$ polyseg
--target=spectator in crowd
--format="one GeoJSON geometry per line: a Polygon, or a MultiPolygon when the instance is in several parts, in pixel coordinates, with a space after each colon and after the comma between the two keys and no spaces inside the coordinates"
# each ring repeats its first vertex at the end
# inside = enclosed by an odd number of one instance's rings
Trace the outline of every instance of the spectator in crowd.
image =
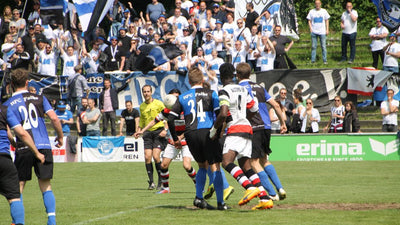
{"type": "MultiPolygon", "coordinates": [[[[199,25],[200,31],[204,34],[205,34],[214,30],[216,25],[216,18],[215,20],[212,16],[212,11],[209,9],[207,9],[205,14],[205,18],[200,21],[199,25]]],[[[205,41],[205,38],[203,34],[202,41],[205,41]]]]}
{"type": "Polygon", "coordinates": [[[18,9],[14,9],[13,12],[13,21],[15,22],[18,34],[18,37],[21,37],[25,35],[26,23],[25,19],[20,17],[21,12],[18,9]]]}
{"type": "MultiPolygon", "coordinates": [[[[271,107],[269,110],[269,115],[271,123],[271,133],[280,134],[281,132],[281,125],[278,117],[274,109],[274,108],[271,107]]],[[[276,101],[280,108],[282,112],[282,117],[286,124],[287,119],[286,115],[285,108],[277,98],[276,101]]]]}
{"type": "Polygon", "coordinates": [[[11,68],[11,64],[9,62],[11,58],[14,54],[16,49],[15,49],[18,43],[14,42],[11,34],[7,34],[5,37],[4,45],[3,43],[1,47],[1,51],[3,54],[3,61],[7,63],[8,66],[6,67],[11,68]]]}
{"type": "Polygon", "coordinates": [[[169,17],[171,17],[177,14],[177,8],[179,11],[179,16],[182,16],[186,18],[187,19],[191,18],[190,17],[188,11],[186,9],[182,8],[182,1],[180,0],[175,0],[175,8],[171,8],[171,9],[168,14],[169,17]]]}
{"type": "Polygon", "coordinates": [[[281,88],[279,91],[279,95],[277,99],[281,104],[286,115],[286,125],[289,131],[290,129],[290,127],[292,119],[291,119],[293,115],[293,110],[295,107],[292,101],[290,101],[287,97],[287,89],[285,88],[281,88]]]}
{"type": "Polygon", "coordinates": [[[255,22],[259,15],[254,9],[254,6],[252,2],[246,4],[247,16],[245,22],[246,20],[245,27],[248,27],[246,28],[250,29],[255,25],[257,24],[255,22]]]}
{"type": "Polygon", "coordinates": [[[44,35],[42,31],[43,31],[43,29],[40,24],[35,24],[34,27],[34,36],[37,43],[39,39],[40,40],[47,40],[46,36],[44,35]]]}
{"type": "Polygon", "coordinates": [[[258,31],[258,27],[259,26],[255,25],[251,27],[251,34],[249,37],[249,44],[250,42],[249,50],[247,56],[247,62],[251,67],[252,70],[256,71],[257,63],[257,56],[258,52],[257,45],[258,41],[261,37],[261,35],[258,31]]]}
{"type": "Polygon", "coordinates": [[[315,3],[315,9],[310,10],[310,11],[307,16],[309,26],[310,30],[312,43],[311,58],[311,63],[315,63],[316,59],[317,40],[319,37],[320,41],[322,50],[322,57],[324,64],[328,64],[327,63],[326,36],[329,34],[329,20],[330,16],[327,11],[323,8],[321,8],[321,2],[320,0],[316,0],[315,3]]]}
{"type": "Polygon", "coordinates": [[[222,23],[222,24],[226,22],[226,13],[227,15],[226,11],[222,11],[220,8],[220,5],[217,3],[215,3],[214,2],[212,10],[213,9],[212,17],[218,21],[221,21],[222,23]]]}
{"type": "Polygon", "coordinates": [[[176,43],[180,45],[185,44],[188,58],[190,58],[192,55],[193,40],[194,40],[196,36],[197,30],[198,29],[194,28],[192,33],[190,33],[190,29],[191,28],[187,27],[183,29],[183,36],[177,36],[175,40],[176,40],[176,43]]]}
{"type": "Polygon", "coordinates": [[[73,114],[67,109],[66,108],[66,103],[62,100],[58,101],[57,110],[55,110],[55,112],[61,123],[63,135],[66,137],[70,135],[70,125],[74,123],[73,116],[73,114]]]}
{"type": "Polygon", "coordinates": [[[53,46],[46,42],[44,50],[40,51],[34,46],[35,53],[38,55],[39,63],[38,69],[38,73],[52,76],[56,76],[56,55],[53,50],[53,46]]]}
{"type": "MultiPolygon", "coordinates": [[[[201,3],[200,1],[199,9],[195,15],[196,27],[197,27],[196,40],[197,44],[196,47],[200,47],[202,43],[203,35],[204,30],[208,30],[206,28],[207,22],[206,17],[207,19],[206,11],[207,7],[205,2],[203,0],[201,3]],[[203,30],[201,28],[203,26],[205,26],[203,30]]],[[[211,12],[211,16],[212,18],[212,14],[211,12]]]]}
{"type": "Polygon", "coordinates": [[[4,26],[7,30],[9,26],[9,25],[13,18],[12,11],[11,7],[8,5],[6,5],[3,10],[3,14],[2,16],[4,20],[4,26]]]}
{"type": "Polygon", "coordinates": [[[127,33],[127,29],[125,27],[121,27],[119,30],[119,34],[118,39],[119,42],[118,45],[123,52],[122,54],[123,54],[127,57],[129,57],[130,53],[128,50],[131,46],[131,40],[133,39],[126,35],[127,33]]]}
{"type": "Polygon", "coordinates": [[[219,80],[215,71],[213,70],[206,70],[207,77],[204,77],[204,81],[208,83],[210,85],[210,89],[218,93],[219,89],[219,80]]]}
{"type": "Polygon", "coordinates": [[[119,28],[122,26],[121,21],[122,21],[124,8],[122,4],[118,0],[114,0],[113,4],[106,16],[107,16],[107,18],[111,23],[111,36],[117,36],[119,28]]]}
{"type": "Polygon", "coordinates": [[[105,67],[106,71],[114,71],[116,70],[123,71],[123,70],[125,63],[125,59],[124,50],[119,46],[118,45],[118,41],[117,37],[111,37],[111,46],[108,46],[104,51],[104,52],[107,56],[107,61],[106,59],[105,67]]]}
{"type": "Polygon", "coordinates": [[[33,94],[37,94],[37,91],[35,87],[31,86],[28,87],[28,92],[33,94]]]}
{"type": "Polygon", "coordinates": [[[387,38],[389,32],[386,27],[383,26],[381,20],[378,16],[376,19],[376,26],[371,29],[369,33],[369,35],[372,41],[371,46],[372,55],[373,61],[372,66],[377,69],[379,57],[380,57],[383,64],[384,59],[384,53],[383,49],[386,43],[386,36],[387,38]]]}
{"type": "Polygon", "coordinates": [[[206,38],[202,46],[202,48],[204,51],[204,57],[207,61],[212,59],[212,54],[211,56],[212,50],[216,49],[216,44],[214,40],[212,39],[214,38],[211,32],[209,30],[206,34],[206,38]]]}
{"type": "Polygon", "coordinates": [[[86,113],[86,111],[88,107],[88,98],[84,97],[81,100],[81,109],[80,107],[77,111],[76,118],[76,127],[78,134],[78,135],[82,137],[88,135],[86,134],[87,124],[84,124],[83,119],[86,113]]]}
{"type": "Polygon", "coordinates": [[[357,111],[352,101],[348,101],[346,102],[345,103],[345,115],[343,125],[343,131],[346,133],[351,133],[349,132],[357,133],[361,133],[359,120],[358,116],[357,111]]]}
{"type": "Polygon", "coordinates": [[[193,6],[193,2],[190,0],[182,0],[182,5],[180,6],[188,12],[188,15],[190,10],[193,6]]]}
{"type": "Polygon", "coordinates": [[[274,29],[274,34],[270,39],[273,44],[274,42],[276,53],[276,57],[274,63],[274,68],[277,69],[288,69],[288,62],[287,64],[286,59],[289,63],[294,65],[291,61],[287,55],[287,53],[293,45],[293,40],[292,40],[286,36],[281,35],[281,32],[282,28],[280,25],[276,25],[274,29]]]}
{"type": "Polygon", "coordinates": [[[130,79],[128,79],[124,85],[117,89],[111,87],[111,83],[110,79],[105,79],[104,82],[104,86],[103,90],[100,94],[99,99],[99,110],[100,108],[102,115],[103,113],[103,125],[102,134],[103,136],[107,136],[108,123],[110,122],[111,124],[111,134],[112,136],[116,136],[115,122],[116,118],[116,112],[115,112],[118,108],[119,105],[118,100],[118,93],[127,87],[130,81],[130,79]]]}
{"type": "Polygon", "coordinates": [[[310,98],[306,100],[306,107],[302,109],[302,110],[300,114],[300,118],[302,121],[301,133],[318,133],[319,129],[318,122],[320,122],[320,115],[318,109],[314,108],[312,98],[311,100],[310,98]]]}
{"type": "Polygon", "coordinates": [[[125,34],[129,37],[132,38],[137,35],[137,30],[134,24],[132,23],[130,24],[129,24],[127,33],[125,34]]]}
{"type": "Polygon", "coordinates": [[[218,57],[225,59],[226,55],[226,51],[224,50],[223,41],[225,31],[222,30],[223,22],[219,20],[217,20],[215,29],[212,32],[212,37],[214,40],[216,45],[216,49],[218,52],[218,57]]]}
{"type": "Polygon", "coordinates": [[[227,32],[227,36],[226,37],[230,40],[234,39],[233,38],[234,32],[237,28],[237,24],[235,23],[234,18],[232,13],[228,13],[226,16],[227,20],[222,26],[222,30],[225,32],[227,32]]]}
{"type": "Polygon", "coordinates": [[[236,41],[238,40],[243,42],[242,45],[243,45],[247,44],[244,42],[249,38],[251,34],[250,29],[245,27],[244,24],[243,19],[238,19],[237,22],[237,27],[234,31],[233,36],[233,40],[236,41]]]}
{"type": "Polygon", "coordinates": [[[36,38],[34,32],[34,26],[30,25],[28,28],[28,32],[21,38],[21,42],[24,47],[24,50],[29,54],[30,58],[30,60],[33,60],[34,56],[34,50],[33,45],[34,45],[33,41],[34,39],[36,43],[36,38]]]}
{"type": "Polygon", "coordinates": [[[242,43],[242,41],[238,40],[235,41],[234,47],[231,47],[226,44],[226,39],[224,36],[224,44],[226,47],[229,52],[230,50],[230,54],[232,58],[232,60],[231,62],[234,66],[236,69],[236,65],[242,62],[245,62],[246,60],[246,56],[249,49],[250,44],[247,38],[245,40],[246,44],[243,48],[242,43]]]}
{"type": "Polygon", "coordinates": [[[21,38],[17,35],[19,35],[16,24],[13,20],[12,22],[10,22],[9,26],[8,33],[12,36],[13,42],[18,42],[18,39],[21,38]]]}
{"type": "Polygon", "coordinates": [[[174,71],[175,69],[177,74],[186,76],[191,67],[191,62],[188,56],[187,57],[187,52],[186,48],[187,48],[186,44],[181,44],[180,47],[181,51],[182,49],[182,54],[174,59],[175,63],[174,64],[174,71]]]}
{"type": "Polygon", "coordinates": [[[78,52],[74,51],[74,47],[73,46],[69,46],[68,45],[66,53],[65,50],[59,45],[58,45],[61,53],[61,57],[63,60],[63,70],[62,75],[69,76],[69,77],[74,75],[76,72],[73,68],[79,64],[80,57],[78,56],[78,52]]]}
{"type": "MultiPolygon", "coordinates": [[[[154,126],[143,133],[144,150],[145,158],[145,165],[149,180],[148,182],[149,184],[148,189],[153,191],[156,187],[153,178],[153,174],[152,157],[154,160],[155,165],[159,178],[157,187],[161,187],[161,179],[160,174],[161,166],[160,153],[165,147],[167,143],[165,137],[167,134],[167,129],[162,121],[160,121],[154,125],[154,126]]],[[[142,87],[142,93],[144,98],[144,102],[140,106],[140,114],[139,131],[152,121],[165,107],[162,102],[152,97],[152,88],[149,84],[142,87]]]]}
{"type": "Polygon", "coordinates": [[[10,57],[11,68],[12,70],[20,68],[27,70],[28,70],[31,57],[30,56],[28,52],[24,51],[24,46],[20,43],[19,42],[16,46],[16,50],[14,54],[10,57]]]}
{"type": "Polygon", "coordinates": [[[147,5],[146,12],[146,19],[147,21],[151,21],[154,24],[156,24],[158,19],[161,16],[159,15],[165,14],[165,10],[166,11],[162,3],[158,2],[158,0],[152,0],[152,3],[147,5]]]}
{"type": "MultiPolygon", "coordinates": [[[[193,5],[192,6],[191,8],[190,6],[189,12],[188,10],[190,16],[195,15],[197,15],[199,10],[200,10],[199,1],[200,0],[193,0],[191,1],[193,5]]],[[[191,0],[187,0],[189,1],[191,0]]]]}
{"type": "Polygon", "coordinates": [[[89,136],[100,136],[100,123],[101,113],[99,109],[95,106],[95,99],[90,98],[88,101],[88,108],[85,113],[82,119],[83,123],[87,125],[86,128],[86,135],[89,136]]]}
{"type": "Polygon", "coordinates": [[[349,64],[353,63],[355,56],[356,48],[355,41],[356,43],[357,29],[357,24],[358,14],[356,10],[353,10],[353,7],[352,2],[348,1],[346,4],[346,11],[342,14],[341,18],[342,38],[342,55],[341,62],[343,62],[347,61],[347,46],[349,42],[350,48],[350,57],[348,62],[349,64]]]}
{"type": "MultiPolygon", "coordinates": [[[[183,29],[189,26],[189,24],[186,18],[187,17],[181,16],[181,10],[185,10],[183,9],[175,8],[173,16],[169,17],[167,21],[173,28],[174,31],[176,32],[177,36],[183,36],[183,29]]],[[[176,2],[181,2],[180,0],[176,0],[176,2]]]]}
{"type": "Polygon", "coordinates": [[[293,115],[291,127],[291,131],[294,133],[300,133],[302,126],[302,122],[300,118],[300,114],[305,108],[303,104],[303,99],[301,93],[297,93],[295,92],[293,96],[293,99],[295,107],[293,110],[293,115]]]}
{"type": "Polygon", "coordinates": [[[88,85],[87,80],[82,74],[82,65],[76,65],[74,68],[74,75],[71,75],[68,79],[68,88],[69,98],[71,102],[70,107],[71,105],[71,113],[75,113],[76,108],[78,110],[83,107],[81,101],[83,97],[88,98],[90,90],[89,86],[88,85]]]}
{"type": "Polygon", "coordinates": [[[40,2],[38,1],[36,2],[35,0],[33,7],[33,11],[29,13],[28,19],[28,23],[29,25],[33,25],[37,23],[41,23],[40,12],[40,2]]]}
{"type": "Polygon", "coordinates": [[[234,0],[223,0],[223,7],[222,5],[221,9],[230,13],[234,13],[235,11],[235,4],[234,0]]]}
{"type": "Polygon", "coordinates": [[[259,24],[261,29],[261,33],[263,37],[264,36],[271,37],[275,28],[275,22],[270,13],[268,10],[266,10],[255,20],[255,24],[259,24]]]}
{"type": "MultiPolygon", "coordinates": [[[[131,2],[128,2],[129,9],[128,7],[129,13],[129,20],[131,20],[127,23],[130,24],[131,24],[131,23],[135,17],[139,17],[140,16],[137,12],[133,6],[131,2]]],[[[126,9],[124,12],[125,15],[126,11],[126,9]]]]}
{"type": "Polygon", "coordinates": [[[125,69],[128,72],[136,71],[137,70],[136,65],[136,61],[140,53],[140,51],[138,48],[138,44],[139,40],[137,39],[132,39],[131,42],[131,46],[129,50],[130,54],[130,55],[127,61],[126,60],[125,69]]]}
{"type": "Polygon", "coordinates": [[[259,34],[260,36],[258,40],[257,48],[259,53],[260,67],[260,71],[266,71],[273,70],[274,68],[274,62],[276,54],[275,49],[272,43],[267,36],[262,36],[261,38],[261,34],[259,34]],[[263,47],[261,47],[261,42],[262,40],[263,47]]]}
{"type": "Polygon", "coordinates": [[[133,134],[137,132],[139,128],[139,122],[140,116],[138,110],[134,109],[132,105],[132,101],[128,99],[125,103],[126,109],[124,109],[121,113],[119,136],[123,136],[123,129],[125,122],[126,124],[126,136],[133,136],[133,134]]]}
{"type": "Polygon", "coordinates": [[[383,116],[382,129],[383,132],[397,132],[398,130],[398,122],[397,115],[399,107],[399,101],[394,99],[393,98],[394,94],[394,90],[392,89],[388,89],[387,92],[387,100],[383,101],[380,106],[381,110],[381,115],[383,116]]]}
{"type": "Polygon", "coordinates": [[[204,73],[206,73],[207,63],[207,62],[204,56],[204,51],[202,47],[198,47],[196,53],[198,54],[191,58],[191,67],[197,67],[204,73]]]}
{"type": "Polygon", "coordinates": [[[92,48],[90,52],[82,51],[82,56],[83,56],[81,61],[86,73],[88,74],[93,73],[97,73],[100,62],[99,58],[102,51],[99,48],[99,43],[95,41],[91,41],[93,42],[90,44],[92,48]]]}
{"type": "Polygon", "coordinates": [[[338,133],[343,132],[343,121],[345,114],[345,108],[342,104],[342,102],[340,96],[335,96],[334,101],[334,106],[331,107],[331,114],[329,122],[328,122],[326,127],[324,128],[324,132],[327,131],[330,133],[338,133]]]}
{"type": "Polygon", "coordinates": [[[397,73],[399,72],[399,64],[398,60],[400,56],[400,45],[396,40],[396,35],[392,33],[392,34],[389,35],[389,38],[390,42],[383,48],[384,56],[383,66],[383,70],[392,72],[397,73]]]}
{"type": "Polygon", "coordinates": [[[213,49],[211,55],[212,55],[212,59],[208,60],[208,69],[215,72],[217,79],[219,77],[220,73],[219,69],[220,67],[224,62],[224,60],[222,58],[218,57],[218,53],[216,49],[213,49]]]}
{"type": "Polygon", "coordinates": [[[53,33],[54,35],[57,39],[58,48],[68,49],[66,48],[69,46],[73,46],[73,41],[72,36],[70,31],[65,29],[64,28],[63,24],[58,24],[58,25],[57,29],[53,30],[53,33]]]}

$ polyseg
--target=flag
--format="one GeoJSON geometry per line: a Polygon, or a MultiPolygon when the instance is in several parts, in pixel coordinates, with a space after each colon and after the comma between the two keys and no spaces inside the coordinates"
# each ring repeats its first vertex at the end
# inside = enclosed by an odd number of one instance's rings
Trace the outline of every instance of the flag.
{"type": "Polygon", "coordinates": [[[142,45],[139,49],[140,53],[135,63],[136,68],[146,74],[152,70],[156,67],[165,63],[172,59],[173,59],[182,54],[182,51],[175,45],[170,43],[167,43],[156,46],[149,44],[142,45]]]}
{"type": "MultiPolygon", "coordinates": [[[[247,0],[246,3],[252,2],[254,6],[254,10],[260,15],[267,10],[270,12],[271,16],[275,20],[276,24],[281,25],[282,29],[281,35],[289,36],[297,40],[299,39],[298,33],[298,29],[297,18],[296,14],[293,0],[267,0],[263,1],[257,0],[247,0]]],[[[241,18],[245,18],[247,15],[246,5],[243,0],[235,0],[235,19],[241,18]]]]}
{"type": "Polygon", "coordinates": [[[50,101],[54,99],[54,100],[65,99],[67,98],[67,92],[66,88],[67,84],[68,76],[52,76],[41,74],[34,73],[30,73],[29,76],[29,82],[28,86],[33,86],[36,90],[38,95],[43,95],[50,101]]]}
{"type": "Polygon", "coordinates": [[[67,10],[68,6],[68,1],[66,0],[40,0],[40,16],[42,20],[42,25],[53,24],[63,24],[64,20],[64,16],[67,10]]]}
{"type": "Polygon", "coordinates": [[[118,137],[96,136],[85,136],[82,140],[82,162],[119,162],[123,160],[124,147],[124,143],[125,137],[123,136],[118,137]]]}
{"type": "Polygon", "coordinates": [[[393,31],[394,30],[400,25],[400,3],[399,1],[387,0],[372,0],[375,5],[376,6],[379,18],[381,18],[382,22],[388,29],[393,31]]]}
{"type": "Polygon", "coordinates": [[[382,88],[382,87],[392,74],[392,72],[372,69],[368,68],[347,68],[348,84],[348,93],[353,94],[358,94],[367,96],[371,96],[376,88],[379,92],[382,88]]]}
{"type": "Polygon", "coordinates": [[[83,32],[90,31],[94,30],[104,17],[113,4],[113,0],[73,0],[74,3],[82,26],[82,30],[83,32]]]}

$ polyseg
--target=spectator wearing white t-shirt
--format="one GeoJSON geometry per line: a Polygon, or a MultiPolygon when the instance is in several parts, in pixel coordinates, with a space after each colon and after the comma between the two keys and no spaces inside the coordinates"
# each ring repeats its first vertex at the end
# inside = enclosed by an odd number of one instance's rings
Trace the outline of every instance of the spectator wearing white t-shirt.
{"type": "Polygon", "coordinates": [[[320,0],[316,0],[315,3],[315,9],[310,10],[310,11],[307,16],[309,26],[310,30],[312,43],[311,57],[311,61],[313,64],[316,60],[317,39],[319,38],[320,40],[321,45],[322,49],[322,56],[324,64],[328,64],[327,63],[326,36],[329,34],[329,20],[330,16],[326,10],[322,8],[321,7],[321,2],[320,0]]]}
{"type": "Polygon", "coordinates": [[[189,26],[189,24],[187,20],[184,16],[181,16],[181,12],[180,9],[176,8],[174,12],[174,16],[171,16],[167,21],[172,27],[173,25],[174,30],[176,30],[177,36],[183,36],[183,29],[189,26]]]}
{"type": "Polygon", "coordinates": [[[396,42],[396,35],[392,33],[392,34],[389,35],[390,41],[383,49],[385,55],[383,63],[383,70],[398,73],[399,71],[399,66],[398,59],[400,56],[400,44],[396,42]]]}
{"type": "Polygon", "coordinates": [[[248,40],[248,39],[245,38],[244,41],[246,42],[245,46],[242,45],[242,41],[238,40],[235,41],[234,47],[229,46],[226,42],[226,37],[224,33],[224,44],[226,47],[228,51],[229,49],[232,59],[231,63],[234,65],[235,69],[238,63],[246,62],[246,56],[249,49],[250,44],[248,40]]]}
{"type": "Polygon", "coordinates": [[[372,41],[371,45],[370,43],[372,53],[373,61],[372,66],[377,69],[379,57],[380,57],[383,64],[384,59],[384,53],[383,48],[386,44],[386,38],[388,34],[389,33],[387,28],[382,25],[382,21],[378,16],[376,19],[376,27],[373,27],[370,31],[369,35],[372,41]]]}
{"type": "Polygon", "coordinates": [[[211,60],[208,60],[208,69],[214,71],[217,76],[219,77],[220,71],[219,73],[219,68],[224,62],[224,60],[222,58],[218,57],[218,51],[215,49],[211,52],[212,58],[211,60]]]}
{"type": "Polygon", "coordinates": [[[353,10],[353,6],[351,2],[347,2],[346,5],[346,11],[342,14],[341,18],[342,38],[342,53],[341,62],[343,62],[347,61],[347,46],[349,42],[350,48],[350,55],[348,63],[350,64],[353,63],[355,57],[356,47],[355,43],[357,34],[357,24],[358,14],[356,10],[353,10]]]}
{"type": "Polygon", "coordinates": [[[387,92],[387,100],[382,102],[381,105],[381,115],[383,116],[382,129],[383,132],[397,132],[398,123],[397,116],[399,105],[399,101],[393,99],[394,93],[393,89],[388,89],[387,92]]]}
{"type": "Polygon", "coordinates": [[[274,63],[276,55],[275,49],[273,44],[266,35],[261,37],[259,37],[257,44],[257,49],[259,53],[260,71],[266,71],[273,70],[274,68],[274,63]]]}

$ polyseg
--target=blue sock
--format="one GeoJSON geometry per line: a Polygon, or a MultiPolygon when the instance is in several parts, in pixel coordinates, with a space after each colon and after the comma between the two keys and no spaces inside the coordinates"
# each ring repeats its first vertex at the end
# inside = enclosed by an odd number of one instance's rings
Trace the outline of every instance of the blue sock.
{"type": "Polygon", "coordinates": [[[22,201],[14,201],[10,203],[10,215],[11,213],[12,220],[14,224],[24,224],[24,207],[22,201]]]}
{"type": "Polygon", "coordinates": [[[209,187],[212,183],[213,185],[214,180],[213,179],[214,177],[210,168],[210,166],[208,166],[207,172],[209,179],[209,187]]]}
{"type": "Polygon", "coordinates": [[[52,191],[51,190],[43,193],[43,200],[46,210],[47,215],[48,213],[48,225],[55,225],[56,223],[55,215],[56,207],[56,203],[54,195],[52,191]]]}
{"type": "Polygon", "coordinates": [[[223,182],[222,175],[221,171],[216,171],[213,173],[214,179],[214,186],[216,194],[218,204],[219,203],[223,203],[223,190],[224,190],[223,186],[223,182]]]}
{"type": "Polygon", "coordinates": [[[273,165],[272,164],[267,166],[264,169],[267,174],[275,186],[278,191],[279,189],[283,187],[282,186],[279,178],[273,165]]]}
{"type": "Polygon", "coordinates": [[[226,178],[225,173],[222,169],[222,166],[221,169],[221,173],[223,185],[223,189],[225,189],[229,187],[229,184],[226,178]]]}
{"type": "Polygon", "coordinates": [[[203,168],[199,168],[199,169],[196,175],[196,197],[200,199],[203,199],[203,193],[206,181],[207,171],[207,170],[203,168]]]}
{"type": "Polygon", "coordinates": [[[267,175],[265,171],[262,171],[258,173],[258,175],[260,179],[261,183],[268,193],[269,195],[274,196],[276,195],[276,193],[272,185],[269,181],[268,175],[267,175]]]}

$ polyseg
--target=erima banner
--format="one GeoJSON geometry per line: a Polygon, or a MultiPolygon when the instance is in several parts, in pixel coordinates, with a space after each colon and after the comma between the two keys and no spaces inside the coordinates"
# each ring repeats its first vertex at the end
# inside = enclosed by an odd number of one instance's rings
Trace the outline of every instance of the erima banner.
{"type": "Polygon", "coordinates": [[[253,3],[255,11],[260,15],[267,10],[270,12],[271,16],[274,20],[276,25],[281,25],[282,29],[281,35],[289,36],[295,39],[299,39],[297,28],[298,27],[296,14],[293,0],[245,0],[247,1],[241,0],[235,0],[235,19],[242,18],[246,18],[247,14],[246,3],[253,3]]]}
{"type": "Polygon", "coordinates": [[[342,134],[328,135],[324,134],[318,135],[273,135],[271,139],[271,148],[273,152],[270,156],[271,161],[352,161],[375,160],[400,160],[399,141],[395,133],[389,133],[387,134],[342,134]]]}
{"type": "Polygon", "coordinates": [[[372,0],[372,1],[375,5],[376,6],[379,18],[381,18],[382,22],[388,29],[393,30],[397,29],[397,28],[400,24],[400,3],[399,1],[389,0],[372,0]]]}
{"type": "Polygon", "coordinates": [[[124,141],[125,137],[121,136],[122,137],[117,137],[95,136],[87,136],[82,138],[82,162],[118,162],[123,161],[124,141]]]}
{"type": "Polygon", "coordinates": [[[321,112],[325,112],[330,111],[331,103],[335,96],[339,95],[343,98],[346,98],[347,94],[346,89],[346,69],[312,69],[308,70],[275,70],[256,73],[256,82],[264,86],[270,95],[274,98],[279,95],[279,90],[285,87],[288,91],[288,99],[293,99],[293,91],[298,88],[302,89],[302,93],[303,99],[311,98],[314,102],[314,106],[321,112]]]}

